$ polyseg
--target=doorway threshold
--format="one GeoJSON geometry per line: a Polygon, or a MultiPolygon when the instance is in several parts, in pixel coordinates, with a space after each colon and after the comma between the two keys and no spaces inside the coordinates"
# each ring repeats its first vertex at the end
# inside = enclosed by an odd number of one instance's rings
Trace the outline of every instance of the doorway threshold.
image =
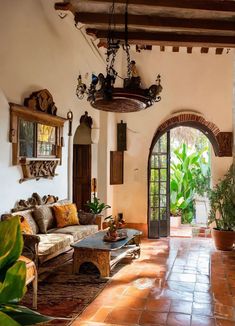
{"type": "Polygon", "coordinates": [[[182,225],[178,227],[171,227],[170,230],[170,237],[174,237],[187,238],[192,238],[192,226],[186,225],[182,225]]]}

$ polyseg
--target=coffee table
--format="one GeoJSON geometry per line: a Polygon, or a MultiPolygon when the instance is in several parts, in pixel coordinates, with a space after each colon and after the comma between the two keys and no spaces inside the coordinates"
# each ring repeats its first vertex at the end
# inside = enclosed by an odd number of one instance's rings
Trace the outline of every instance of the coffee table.
{"type": "Polygon", "coordinates": [[[115,242],[107,242],[103,240],[106,231],[100,231],[94,234],[87,237],[76,243],[71,245],[74,249],[73,262],[73,273],[79,273],[80,266],[84,263],[89,262],[93,263],[97,267],[100,272],[100,277],[106,277],[110,276],[110,272],[113,267],[122,259],[130,255],[133,258],[138,258],[140,254],[140,240],[142,232],[134,229],[125,229],[127,232],[127,236],[125,239],[119,240],[115,242]]]}

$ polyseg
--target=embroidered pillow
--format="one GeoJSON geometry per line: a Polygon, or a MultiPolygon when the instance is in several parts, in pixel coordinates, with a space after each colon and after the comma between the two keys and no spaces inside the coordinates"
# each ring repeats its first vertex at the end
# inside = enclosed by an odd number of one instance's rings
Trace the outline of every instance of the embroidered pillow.
{"type": "Polygon", "coordinates": [[[39,206],[33,211],[34,218],[38,225],[41,233],[45,234],[46,232],[47,234],[47,230],[53,228],[55,225],[55,223],[53,214],[52,209],[50,206],[44,205],[43,206],[39,206]]]}
{"type": "Polygon", "coordinates": [[[26,219],[32,230],[33,234],[35,234],[39,233],[39,228],[32,215],[32,211],[30,210],[24,210],[26,211],[21,211],[19,215],[19,213],[17,214],[12,214],[14,215],[18,215],[22,216],[26,219]]]}
{"type": "Polygon", "coordinates": [[[75,204],[67,204],[69,205],[53,206],[52,207],[52,208],[54,212],[58,228],[64,227],[66,226],[79,224],[77,209],[75,204]]]}
{"type": "Polygon", "coordinates": [[[29,223],[25,217],[24,216],[20,216],[20,224],[21,232],[25,234],[32,234],[30,235],[34,234],[32,229],[29,223]]]}

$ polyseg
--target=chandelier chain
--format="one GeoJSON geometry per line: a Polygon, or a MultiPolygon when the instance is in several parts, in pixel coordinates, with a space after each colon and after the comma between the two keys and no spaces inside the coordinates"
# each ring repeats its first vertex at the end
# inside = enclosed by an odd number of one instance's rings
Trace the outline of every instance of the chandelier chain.
{"type": "Polygon", "coordinates": [[[126,53],[127,59],[127,78],[130,79],[131,77],[131,66],[130,62],[131,62],[130,58],[130,54],[129,49],[130,51],[130,46],[128,40],[128,0],[126,1],[125,14],[125,40],[124,49],[126,53]]]}

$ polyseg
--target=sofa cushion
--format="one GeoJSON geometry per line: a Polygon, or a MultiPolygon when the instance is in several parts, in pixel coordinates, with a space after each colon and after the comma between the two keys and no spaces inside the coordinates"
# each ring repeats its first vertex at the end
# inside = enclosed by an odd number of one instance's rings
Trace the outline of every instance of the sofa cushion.
{"type": "Polygon", "coordinates": [[[39,234],[40,240],[38,248],[39,255],[52,255],[57,252],[58,252],[67,247],[72,243],[73,243],[73,237],[68,234],[64,234],[53,233],[49,234],[39,234]]]}
{"type": "Polygon", "coordinates": [[[48,231],[48,235],[49,233],[58,234],[68,234],[73,236],[73,242],[75,242],[98,231],[98,226],[96,225],[72,225],[74,226],[69,226],[62,228],[53,229],[48,231]]]}
{"type": "Polygon", "coordinates": [[[40,233],[44,233],[43,234],[47,233],[47,230],[52,228],[55,227],[56,223],[54,216],[53,217],[52,207],[45,205],[36,207],[33,213],[34,218],[38,225],[40,230],[40,233]]]}
{"type": "Polygon", "coordinates": [[[33,231],[29,223],[25,217],[20,215],[19,214],[20,218],[20,224],[21,232],[25,234],[31,234],[32,236],[33,232],[33,231]]]}
{"type": "Polygon", "coordinates": [[[77,209],[75,204],[68,204],[66,205],[56,206],[52,206],[52,208],[54,212],[58,228],[64,227],[66,226],[79,224],[79,222],[77,214],[77,209]]]}
{"type": "Polygon", "coordinates": [[[37,234],[39,232],[39,228],[32,215],[32,210],[27,210],[23,211],[19,211],[11,214],[14,216],[18,215],[22,216],[26,219],[30,226],[32,230],[33,234],[37,234]]]}
{"type": "Polygon", "coordinates": [[[79,223],[82,225],[87,225],[94,224],[96,219],[96,215],[92,213],[88,213],[81,210],[79,210],[78,215],[79,219],[79,223]]]}

